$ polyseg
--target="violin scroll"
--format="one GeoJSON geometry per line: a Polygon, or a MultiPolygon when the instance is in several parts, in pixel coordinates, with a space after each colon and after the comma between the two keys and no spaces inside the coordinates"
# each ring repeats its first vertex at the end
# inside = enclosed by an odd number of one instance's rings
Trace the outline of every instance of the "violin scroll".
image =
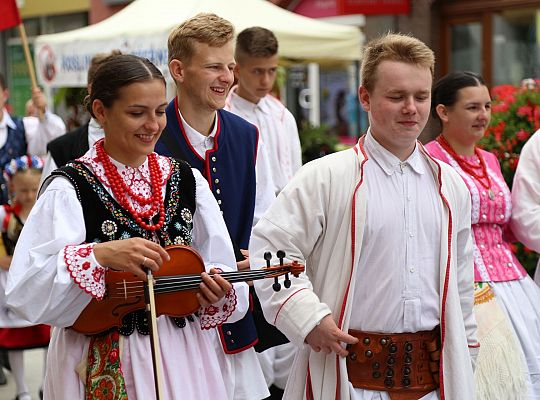
{"type": "Polygon", "coordinates": [[[305,270],[304,266],[296,261],[295,262],[284,264],[285,252],[282,250],[277,250],[276,255],[279,259],[279,266],[270,266],[270,263],[272,256],[270,252],[265,252],[263,257],[266,261],[267,267],[262,269],[268,272],[267,278],[274,277],[274,282],[272,286],[273,290],[277,292],[281,290],[281,285],[278,281],[278,277],[285,274],[284,284],[285,288],[290,288],[291,284],[291,280],[288,274],[291,274],[296,277],[305,270]]]}

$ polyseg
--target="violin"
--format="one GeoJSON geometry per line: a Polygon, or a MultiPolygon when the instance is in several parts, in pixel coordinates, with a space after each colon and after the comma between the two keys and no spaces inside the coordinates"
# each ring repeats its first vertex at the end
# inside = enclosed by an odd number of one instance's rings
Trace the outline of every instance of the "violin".
{"type": "MultiPolygon", "coordinates": [[[[181,245],[173,245],[165,248],[170,257],[169,261],[164,262],[158,271],[153,273],[156,314],[174,317],[182,317],[192,314],[197,311],[200,307],[196,294],[202,281],[201,274],[205,269],[204,263],[200,255],[192,247],[181,245]]],[[[122,325],[122,318],[131,312],[146,308],[145,295],[145,289],[146,283],[131,273],[127,272],[108,270],[106,274],[106,293],[102,300],[93,299],[82,312],[71,328],[77,332],[89,335],[97,334],[122,325]]],[[[271,253],[265,253],[264,257],[267,263],[267,267],[260,269],[229,272],[223,272],[218,274],[231,283],[272,278],[276,279],[273,285],[274,290],[280,290],[281,284],[277,281],[279,276],[285,275],[284,285],[287,289],[290,285],[289,273],[298,278],[300,273],[304,271],[304,266],[295,261],[291,263],[283,263],[284,252],[278,250],[277,254],[280,259],[280,265],[270,266],[271,253]]]]}

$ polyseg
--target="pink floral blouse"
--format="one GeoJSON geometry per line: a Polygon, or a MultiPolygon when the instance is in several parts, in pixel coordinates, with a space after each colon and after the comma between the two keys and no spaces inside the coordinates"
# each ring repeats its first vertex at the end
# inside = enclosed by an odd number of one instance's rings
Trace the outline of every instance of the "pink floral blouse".
{"type": "MultiPolygon", "coordinates": [[[[452,166],[464,180],[471,194],[472,208],[471,212],[473,241],[474,245],[474,262],[475,282],[481,282],[492,281],[496,282],[516,280],[526,276],[526,272],[511,250],[510,244],[504,237],[508,229],[512,206],[511,202],[510,191],[503,178],[498,160],[494,154],[480,150],[486,163],[487,171],[491,181],[491,193],[474,177],[465,172],[448,152],[442,148],[438,142],[432,141],[425,146],[428,152],[434,157],[452,166]]],[[[475,155],[465,158],[470,162],[480,162],[479,158],[475,155]]]]}

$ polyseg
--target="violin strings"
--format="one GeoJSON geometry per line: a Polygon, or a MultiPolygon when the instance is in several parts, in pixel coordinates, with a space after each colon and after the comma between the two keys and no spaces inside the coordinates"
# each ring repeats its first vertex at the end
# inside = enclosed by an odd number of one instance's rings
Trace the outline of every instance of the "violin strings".
{"type": "MultiPolygon", "coordinates": [[[[164,293],[182,290],[196,289],[202,281],[201,275],[194,275],[158,277],[155,282],[154,289],[157,293],[164,293]]],[[[109,298],[122,298],[144,294],[144,285],[142,281],[136,281],[134,282],[116,282],[116,288],[117,290],[109,294],[109,298]]],[[[271,271],[261,270],[241,272],[239,271],[221,273],[220,275],[229,280],[231,283],[248,280],[254,280],[263,278],[270,274],[275,274],[276,270],[271,271]]]]}
{"type": "MultiPolygon", "coordinates": [[[[171,276],[157,277],[155,286],[161,286],[168,283],[176,284],[177,283],[186,283],[190,284],[203,282],[200,275],[190,275],[188,276],[171,276]]],[[[268,273],[265,271],[260,272],[258,271],[249,271],[244,273],[240,272],[234,272],[234,275],[228,274],[229,275],[221,274],[220,275],[234,283],[240,281],[256,279],[265,277],[268,273]]],[[[143,281],[132,281],[130,282],[117,282],[116,285],[120,287],[139,287],[144,287],[143,281]]]]}

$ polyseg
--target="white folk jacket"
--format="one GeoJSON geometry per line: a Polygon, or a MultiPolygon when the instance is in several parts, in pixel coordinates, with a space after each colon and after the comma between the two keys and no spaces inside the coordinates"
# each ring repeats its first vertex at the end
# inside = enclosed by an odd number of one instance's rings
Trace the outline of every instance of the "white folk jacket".
{"type": "MultiPolygon", "coordinates": [[[[333,154],[306,164],[281,193],[268,211],[255,227],[251,238],[250,255],[252,265],[264,265],[263,255],[265,251],[283,249],[289,259],[306,263],[306,274],[292,280],[291,288],[274,293],[271,279],[256,282],[256,290],[262,304],[267,320],[274,324],[294,343],[301,347],[291,370],[284,399],[349,400],[349,390],[345,358],[312,351],[304,342],[306,336],[323,317],[331,313],[338,326],[344,331],[348,331],[359,254],[366,214],[366,186],[363,181],[363,165],[368,161],[361,139],[354,148],[333,154]]],[[[470,222],[470,195],[463,181],[452,168],[431,158],[419,143],[422,155],[427,158],[434,177],[438,183],[442,206],[440,266],[440,291],[442,355],[440,364],[441,399],[456,400],[474,399],[473,365],[479,346],[476,336],[476,323],[473,313],[473,267],[470,222]]]]}
{"type": "MultiPolygon", "coordinates": [[[[518,240],[528,247],[536,252],[540,252],[540,130],[537,130],[531,137],[522,148],[517,169],[513,179],[512,194],[512,210],[511,225],[512,231],[518,240]]],[[[540,260],[535,273],[535,282],[540,285],[540,260]]]]}

